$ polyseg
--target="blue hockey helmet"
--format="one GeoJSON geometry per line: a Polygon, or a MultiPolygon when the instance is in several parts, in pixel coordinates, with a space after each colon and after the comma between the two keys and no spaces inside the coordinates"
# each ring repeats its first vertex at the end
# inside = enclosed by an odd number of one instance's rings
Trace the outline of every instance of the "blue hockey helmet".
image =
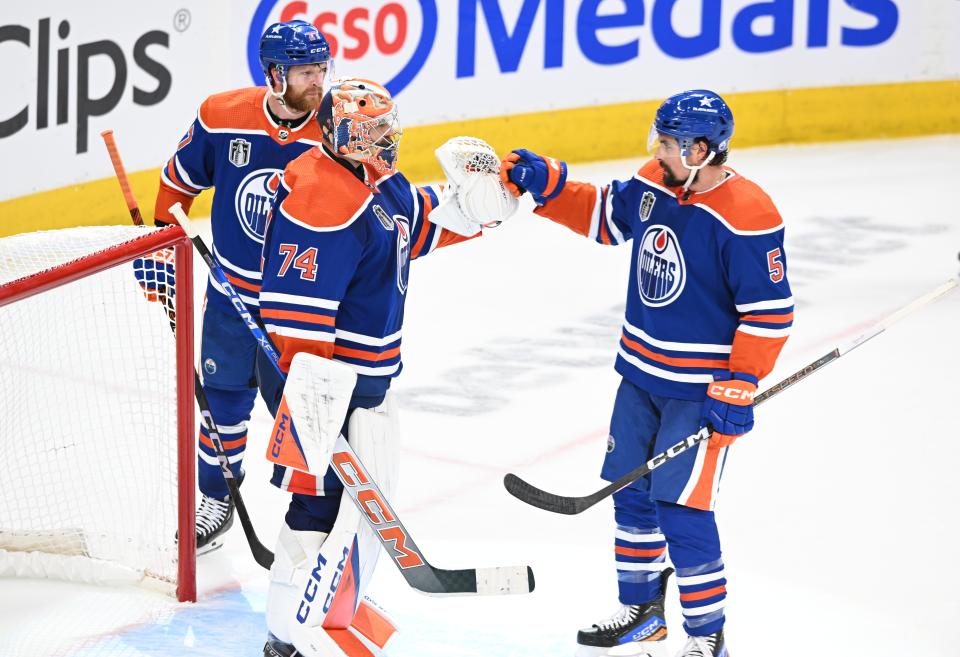
{"type": "Polygon", "coordinates": [[[332,61],[328,42],[322,33],[311,23],[299,19],[286,22],[274,23],[267,28],[261,38],[260,45],[260,60],[268,86],[272,86],[270,71],[271,67],[277,68],[285,87],[288,67],[305,64],[320,64],[332,61]]]}
{"type": "Polygon", "coordinates": [[[718,156],[726,152],[734,132],[734,122],[732,112],[724,100],[714,92],[702,89],[684,91],[674,95],[665,100],[657,110],[650,136],[652,145],[658,134],[668,135],[677,139],[682,153],[686,156],[690,148],[698,138],[706,140],[710,149],[718,156]]]}

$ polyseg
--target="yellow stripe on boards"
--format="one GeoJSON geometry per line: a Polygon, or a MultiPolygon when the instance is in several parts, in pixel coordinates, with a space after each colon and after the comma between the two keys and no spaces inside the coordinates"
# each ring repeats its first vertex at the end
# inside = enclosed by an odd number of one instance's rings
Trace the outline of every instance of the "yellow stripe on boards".
{"type": "MultiPolygon", "coordinates": [[[[733,149],[781,143],[801,143],[905,137],[960,132],[960,80],[781,90],[723,94],[734,112],[737,129],[732,143],[733,149]]],[[[414,182],[443,179],[433,151],[448,138],[461,135],[477,136],[489,142],[501,155],[520,147],[574,162],[630,158],[645,159],[648,128],[660,100],[545,111],[406,128],[400,148],[400,169],[414,182]]],[[[124,224],[130,220],[117,183],[112,177],[0,202],[0,236],[35,230],[85,225],[124,224]]],[[[151,222],[159,178],[159,168],[130,174],[131,183],[146,221],[151,222]]],[[[209,216],[212,192],[204,192],[193,205],[192,215],[209,216]]]]}

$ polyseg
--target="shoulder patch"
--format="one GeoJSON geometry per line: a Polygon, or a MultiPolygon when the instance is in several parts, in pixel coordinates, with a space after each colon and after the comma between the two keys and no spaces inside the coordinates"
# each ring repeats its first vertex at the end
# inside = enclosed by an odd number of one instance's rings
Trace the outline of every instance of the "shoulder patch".
{"type": "Polygon", "coordinates": [[[706,209],[734,233],[768,233],[780,230],[783,226],[782,218],[769,196],[755,183],[738,175],[719,187],[706,198],[696,204],[706,209]]]}
{"type": "Polygon", "coordinates": [[[287,165],[283,178],[283,185],[291,190],[279,209],[287,218],[311,230],[324,231],[340,230],[350,225],[364,209],[372,195],[368,188],[347,171],[316,148],[304,153],[287,165]]]}
{"type": "Polygon", "coordinates": [[[242,130],[263,129],[263,115],[262,104],[265,91],[265,87],[249,87],[215,94],[207,98],[201,105],[198,115],[205,128],[213,130],[221,130],[238,129],[242,130]]]}

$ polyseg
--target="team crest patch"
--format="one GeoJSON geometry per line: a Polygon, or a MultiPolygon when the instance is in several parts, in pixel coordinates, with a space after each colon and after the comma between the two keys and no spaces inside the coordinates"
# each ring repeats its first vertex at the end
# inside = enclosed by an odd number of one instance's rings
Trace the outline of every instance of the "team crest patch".
{"type": "Polygon", "coordinates": [[[408,281],[411,241],[410,226],[408,219],[401,215],[394,215],[393,217],[397,230],[397,286],[402,295],[406,293],[408,281]]]}
{"type": "Polygon", "coordinates": [[[654,193],[650,191],[646,191],[642,196],[639,208],[639,215],[641,222],[647,221],[651,216],[654,205],[656,201],[656,197],[654,193]]]}
{"type": "Polygon", "coordinates": [[[244,139],[232,139],[229,144],[229,154],[228,159],[234,166],[241,167],[245,166],[250,162],[251,143],[244,139]]]}
{"type": "Polygon", "coordinates": [[[615,448],[615,439],[613,435],[608,435],[607,441],[607,445],[606,449],[607,453],[612,453],[615,448]]]}
{"type": "Polygon", "coordinates": [[[207,374],[212,375],[216,373],[217,369],[217,365],[215,361],[211,358],[207,358],[204,362],[204,370],[207,374]]]}
{"type": "Polygon", "coordinates": [[[659,307],[668,305],[679,297],[685,285],[685,261],[676,235],[669,227],[661,225],[652,225],[643,233],[638,250],[637,275],[640,295],[644,304],[649,307],[659,307]]]}
{"type": "Polygon", "coordinates": [[[374,204],[373,209],[374,213],[384,228],[385,229],[391,231],[393,230],[394,222],[380,205],[374,204]]]}

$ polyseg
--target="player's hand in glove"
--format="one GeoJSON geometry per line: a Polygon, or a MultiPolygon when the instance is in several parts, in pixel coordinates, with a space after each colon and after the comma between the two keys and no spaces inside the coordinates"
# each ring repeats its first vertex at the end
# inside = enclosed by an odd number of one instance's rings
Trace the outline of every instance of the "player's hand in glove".
{"type": "Polygon", "coordinates": [[[713,447],[728,447],[740,436],[750,431],[754,426],[753,403],[758,383],[757,377],[747,373],[720,370],[714,372],[714,382],[709,385],[702,412],[702,421],[704,425],[709,423],[714,431],[710,440],[713,447]]]}
{"type": "Polygon", "coordinates": [[[567,166],[565,162],[539,155],[524,149],[515,149],[501,162],[500,176],[508,190],[516,196],[529,191],[537,205],[541,205],[558,195],[563,189],[567,175],[567,166]]]}
{"type": "Polygon", "coordinates": [[[144,295],[149,301],[163,304],[174,321],[175,309],[175,279],[174,252],[173,248],[168,247],[144,257],[135,259],[133,263],[135,275],[144,295]]]}

